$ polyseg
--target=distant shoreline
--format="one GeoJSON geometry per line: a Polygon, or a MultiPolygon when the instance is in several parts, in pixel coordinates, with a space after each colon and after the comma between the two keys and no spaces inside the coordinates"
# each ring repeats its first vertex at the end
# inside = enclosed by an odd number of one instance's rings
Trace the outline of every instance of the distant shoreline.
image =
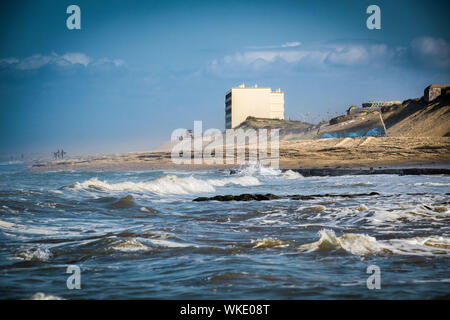
{"type": "MultiPolygon", "coordinates": [[[[327,171],[329,175],[354,174],[361,172],[366,172],[370,174],[447,174],[450,167],[450,137],[382,137],[376,138],[372,138],[299,140],[286,140],[280,141],[279,152],[279,169],[293,169],[304,175],[320,175],[327,171]]],[[[85,158],[43,162],[35,164],[29,169],[33,172],[66,171],[129,171],[170,170],[191,171],[198,170],[231,169],[241,166],[234,164],[230,165],[218,164],[213,165],[199,164],[189,164],[177,165],[172,162],[170,150],[166,150],[83,157],[85,158]]]]}
{"type": "MultiPolygon", "coordinates": [[[[344,168],[339,166],[335,167],[299,168],[285,168],[279,167],[282,172],[290,170],[300,173],[303,177],[320,176],[333,176],[356,175],[379,175],[383,174],[388,175],[450,175],[450,163],[433,163],[418,163],[414,166],[405,165],[405,166],[392,165],[382,166],[376,168],[372,167],[348,167],[344,168]]],[[[190,171],[213,170],[229,170],[231,174],[237,171],[240,167],[234,165],[226,166],[208,166],[204,165],[192,166],[174,166],[125,166],[93,167],[76,168],[64,167],[59,169],[47,166],[43,167],[33,167],[29,169],[33,172],[77,171],[97,172],[110,171],[116,172],[127,171],[154,171],[159,170],[190,171]]]]}

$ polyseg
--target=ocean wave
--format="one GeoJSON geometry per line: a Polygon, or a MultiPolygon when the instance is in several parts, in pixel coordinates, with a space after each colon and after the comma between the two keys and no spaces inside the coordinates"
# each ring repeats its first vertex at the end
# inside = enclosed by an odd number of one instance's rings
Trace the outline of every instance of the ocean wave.
{"type": "Polygon", "coordinates": [[[317,205],[315,206],[306,207],[296,210],[299,211],[300,211],[304,213],[319,213],[327,209],[326,208],[326,207],[322,205],[317,205]]]}
{"type": "Polygon", "coordinates": [[[109,205],[108,207],[114,209],[124,209],[131,208],[136,206],[133,196],[129,195],[126,196],[109,205]]]}
{"type": "Polygon", "coordinates": [[[263,219],[261,222],[261,224],[270,225],[286,225],[290,223],[285,221],[279,220],[263,219]]]}
{"type": "MultiPolygon", "coordinates": [[[[12,228],[16,226],[14,225],[16,224],[8,222],[1,220],[0,221],[0,227],[8,228],[12,228]]],[[[2,206],[5,207],[7,206],[2,206]]]]}
{"type": "Polygon", "coordinates": [[[233,177],[229,178],[204,180],[198,179],[192,176],[186,177],[179,177],[175,175],[169,174],[158,178],[141,182],[132,182],[130,181],[114,183],[110,183],[94,178],[80,182],[76,182],[66,187],[78,190],[89,190],[108,191],[119,192],[128,191],[151,192],[157,194],[181,194],[202,193],[215,192],[215,187],[220,187],[228,185],[235,185],[250,186],[259,185],[260,183],[257,178],[249,176],[233,177]]]}
{"type": "Polygon", "coordinates": [[[174,248],[199,247],[197,245],[182,243],[164,239],[145,239],[145,241],[141,240],[140,241],[133,237],[134,238],[129,238],[125,240],[118,241],[112,245],[112,249],[116,251],[127,252],[148,251],[157,248],[157,247],[174,248]]]}
{"type": "Polygon", "coordinates": [[[257,175],[262,176],[267,176],[280,177],[289,180],[299,179],[304,177],[301,174],[292,170],[283,171],[279,169],[264,166],[260,164],[252,165],[242,168],[237,171],[239,175],[248,176],[253,176],[257,175]]]}
{"type": "Polygon", "coordinates": [[[49,249],[45,248],[32,248],[18,253],[14,255],[16,258],[27,261],[48,261],[52,256],[52,254],[49,249]]]}
{"type": "Polygon", "coordinates": [[[326,185],[322,186],[325,188],[333,188],[352,187],[359,187],[374,186],[374,184],[369,182],[356,182],[352,183],[337,183],[330,185],[326,185]]]}
{"type": "Polygon", "coordinates": [[[207,180],[207,182],[214,186],[220,186],[218,187],[235,184],[233,185],[249,186],[253,186],[260,185],[260,181],[255,177],[251,176],[240,176],[242,177],[237,177],[218,179],[211,179],[207,180]]]}
{"type": "Polygon", "coordinates": [[[265,239],[260,239],[252,240],[253,248],[282,248],[290,246],[288,242],[277,239],[269,238],[263,238],[265,239]]]}
{"type": "Polygon", "coordinates": [[[364,234],[346,233],[337,237],[333,230],[324,229],[319,231],[320,239],[315,242],[302,245],[299,248],[300,251],[308,252],[319,251],[329,251],[342,249],[349,253],[356,255],[394,254],[395,255],[417,255],[421,256],[438,255],[448,255],[450,252],[450,238],[440,236],[418,237],[402,239],[376,240],[376,238],[364,234]]]}
{"type": "Polygon", "coordinates": [[[172,241],[160,239],[149,239],[148,241],[155,245],[170,248],[174,248],[193,247],[198,247],[197,245],[187,244],[180,243],[172,241]]]}
{"type": "Polygon", "coordinates": [[[115,243],[112,247],[112,249],[117,251],[126,252],[146,251],[150,249],[150,248],[136,240],[135,238],[125,240],[115,243]]]}
{"type": "Polygon", "coordinates": [[[277,176],[281,174],[282,172],[281,170],[270,167],[267,167],[260,164],[253,164],[242,168],[238,170],[238,173],[242,175],[247,175],[254,176],[252,175],[272,176],[277,176]]]}
{"type": "Polygon", "coordinates": [[[378,209],[374,211],[373,215],[367,218],[372,224],[377,225],[388,223],[401,223],[419,221],[425,221],[444,222],[449,221],[450,217],[448,213],[449,211],[447,205],[430,206],[424,205],[417,205],[413,206],[404,206],[400,208],[394,210],[378,209]]]}
{"type": "Polygon", "coordinates": [[[446,186],[446,187],[450,186],[450,183],[446,183],[430,182],[422,182],[420,183],[415,183],[414,186],[446,186]]]}
{"type": "Polygon", "coordinates": [[[288,170],[282,173],[282,177],[288,180],[292,180],[304,178],[303,177],[300,173],[290,170],[288,170]]]}
{"type": "Polygon", "coordinates": [[[356,255],[374,254],[382,251],[383,248],[378,244],[375,238],[367,235],[350,233],[337,237],[333,230],[324,229],[319,231],[320,238],[318,241],[300,246],[299,250],[308,252],[317,251],[327,251],[341,249],[356,255]]]}

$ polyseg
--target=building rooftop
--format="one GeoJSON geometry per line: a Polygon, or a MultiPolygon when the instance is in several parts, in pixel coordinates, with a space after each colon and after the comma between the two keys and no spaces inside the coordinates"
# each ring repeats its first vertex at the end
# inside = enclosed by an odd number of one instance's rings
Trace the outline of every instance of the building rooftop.
{"type": "Polygon", "coordinates": [[[233,87],[230,89],[226,91],[226,95],[227,94],[232,91],[230,90],[237,89],[270,89],[272,93],[283,93],[279,87],[277,90],[273,91],[272,90],[270,87],[258,87],[258,85],[256,83],[252,86],[245,86],[245,83],[243,83],[236,87],[233,87]]]}

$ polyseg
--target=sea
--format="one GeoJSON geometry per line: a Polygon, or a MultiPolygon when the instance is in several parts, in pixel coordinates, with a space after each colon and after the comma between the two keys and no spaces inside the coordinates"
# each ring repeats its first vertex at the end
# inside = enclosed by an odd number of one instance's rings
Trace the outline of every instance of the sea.
{"type": "Polygon", "coordinates": [[[450,297],[450,177],[443,175],[359,175],[326,177],[305,177],[294,171],[285,171],[257,166],[242,167],[237,170],[171,171],[148,171],[96,172],[66,171],[34,173],[26,163],[0,163],[0,299],[440,299],[450,297]],[[212,197],[218,195],[268,194],[280,196],[296,195],[307,196],[296,201],[295,197],[261,201],[192,201],[198,197],[212,197]]]}

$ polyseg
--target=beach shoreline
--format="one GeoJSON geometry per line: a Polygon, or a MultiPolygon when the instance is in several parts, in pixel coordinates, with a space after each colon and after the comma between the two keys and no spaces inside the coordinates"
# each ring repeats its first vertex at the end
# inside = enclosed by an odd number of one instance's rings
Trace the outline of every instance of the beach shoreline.
{"type": "MultiPolygon", "coordinates": [[[[427,172],[419,169],[428,168],[441,169],[443,173],[450,168],[450,137],[367,137],[365,138],[325,139],[311,140],[281,140],[279,147],[279,168],[295,170],[302,174],[312,170],[317,173],[321,170],[329,173],[366,171],[370,173],[379,172],[402,173],[398,170],[407,168],[414,169],[418,172],[427,172]]],[[[158,151],[138,152],[81,157],[74,159],[69,159],[36,163],[31,166],[30,171],[35,172],[64,171],[130,171],[169,170],[192,171],[201,170],[232,169],[242,166],[235,163],[231,164],[176,164],[172,162],[170,150],[162,150],[158,151]]]]}

